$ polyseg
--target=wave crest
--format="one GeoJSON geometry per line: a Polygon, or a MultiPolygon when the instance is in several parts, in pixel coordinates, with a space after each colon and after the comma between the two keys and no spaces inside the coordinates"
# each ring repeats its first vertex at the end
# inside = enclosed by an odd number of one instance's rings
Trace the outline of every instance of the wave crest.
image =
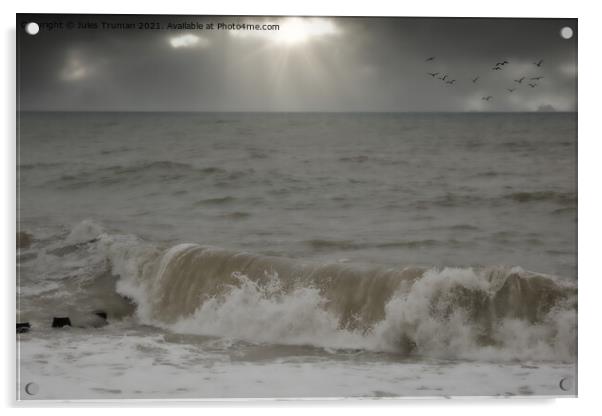
{"type": "Polygon", "coordinates": [[[257,255],[194,244],[180,244],[163,251],[147,251],[134,263],[119,245],[112,247],[111,263],[121,279],[116,289],[138,303],[138,316],[142,321],[178,332],[226,337],[256,342],[310,345],[327,348],[362,349],[432,357],[497,360],[531,359],[572,361],[576,354],[576,287],[551,276],[528,272],[516,267],[424,269],[415,267],[395,268],[369,267],[346,264],[317,264],[297,260],[257,255]],[[128,267],[119,266],[125,260],[128,267]]]}

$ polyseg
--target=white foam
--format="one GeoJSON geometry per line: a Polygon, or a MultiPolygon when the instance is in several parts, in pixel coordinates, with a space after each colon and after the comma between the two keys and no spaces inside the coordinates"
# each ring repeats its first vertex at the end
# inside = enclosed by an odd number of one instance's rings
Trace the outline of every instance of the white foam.
{"type": "Polygon", "coordinates": [[[218,336],[257,342],[314,346],[339,349],[360,349],[391,352],[410,352],[423,356],[451,359],[457,358],[498,362],[516,360],[571,361],[575,358],[576,338],[576,312],[571,309],[558,309],[551,311],[544,323],[534,324],[516,319],[504,319],[494,323],[493,334],[495,345],[482,345],[480,327],[467,319],[463,309],[458,309],[445,318],[433,311],[435,297],[439,310],[444,308],[449,300],[444,297],[455,285],[487,291],[491,283],[471,269],[430,270],[406,292],[400,291],[385,305],[386,317],[367,333],[340,328],[338,317],[326,308],[327,302],[316,288],[300,287],[289,293],[283,293],[276,274],[272,276],[270,284],[262,287],[244,275],[237,276],[239,283],[222,296],[206,299],[193,315],[181,318],[173,326],[155,322],[176,332],[218,336]],[[416,343],[413,351],[404,351],[404,339],[416,343]]]}
{"type": "Polygon", "coordinates": [[[326,353],[320,356],[293,356],[259,360],[232,360],[229,355],[234,351],[228,345],[175,343],[165,341],[163,334],[134,330],[125,326],[111,326],[91,332],[74,330],[33,337],[22,337],[20,343],[20,399],[72,399],[175,398],[312,397],[445,396],[464,395],[476,396],[515,395],[575,395],[575,390],[565,392],[559,389],[559,381],[564,377],[575,376],[576,368],[573,364],[533,365],[462,362],[441,362],[434,360],[428,362],[339,360],[326,353]],[[23,387],[32,380],[40,387],[36,396],[27,396],[23,387]]]}
{"type": "MultiPolygon", "coordinates": [[[[516,319],[499,319],[491,324],[491,344],[482,343],[482,327],[469,319],[464,309],[453,304],[453,289],[459,287],[488,294],[494,294],[506,280],[508,269],[485,273],[468,268],[429,269],[416,281],[404,281],[384,306],[386,316],[367,330],[341,328],[340,318],[329,305],[332,300],[325,297],[319,289],[306,284],[285,289],[277,273],[268,274],[268,279],[237,274],[235,282],[215,296],[199,295],[198,307],[194,312],[167,322],[161,321],[161,314],[155,310],[167,269],[171,269],[170,279],[179,279],[174,262],[185,258],[188,251],[201,248],[196,244],[180,244],[165,250],[131,235],[112,235],[101,233],[91,257],[107,259],[112,273],[120,276],[116,291],[136,301],[138,318],[143,323],[158,326],[182,333],[206,335],[264,343],[306,345],[332,349],[363,349],[375,351],[402,352],[428,357],[473,359],[490,361],[533,360],[574,361],[576,354],[576,311],[570,303],[558,305],[538,324],[516,319]]],[[[71,233],[85,239],[98,232],[98,228],[85,221],[71,233]]],[[[525,273],[522,269],[513,268],[510,273],[525,273]]]]}
{"type": "Polygon", "coordinates": [[[177,332],[218,336],[257,342],[296,345],[311,345],[332,348],[366,348],[366,338],[356,332],[343,330],[338,327],[338,317],[324,308],[327,300],[321,297],[318,289],[305,287],[298,288],[289,293],[283,292],[277,275],[272,275],[269,284],[263,287],[243,275],[236,275],[240,285],[230,287],[228,293],[221,297],[215,297],[205,300],[200,307],[192,316],[186,317],[167,327],[177,332]]]}
{"type": "Polygon", "coordinates": [[[94,239],[101,235],[104,231],[102,227],[98,224],[91,220],[87,219],[80,222],[74,226],[69,234],[65,240],[69,243],[74,244],[86,242],[94,239]]]}
{"type": "Polygon", "coordinates": [[[430,270],[412,286],[410,291],[394,297],[386,306],[386,318],[375,327],[374,332],[378,347],[385,350],[394,350],[401,337],[405,335],[416,343],[417,352],[423,355],[442,358],[459,358],[491,361],[528,360],[540,360],[573,361],[576,353],[576,311],[569,308],[552,310],[542,324],[532,324],[524,320],[512,319],[503,319],[498,322],[494,322],[492,332],[495,345],[484,346],[480,340],[481,333],[478,326],[469,321],[461,308],[456,308],[450,316],[443,318],[434,308],[441,310],[447,307],[445,295],[450,293],[454,285],[460,284],[466,288],[480,289],[487,292],[498,283],[485,279],[472,269],[459,269],[447,268],[440,271],[430,270]],[[437,305],[433,304],[433,299],[437,299],[437,305]]]}

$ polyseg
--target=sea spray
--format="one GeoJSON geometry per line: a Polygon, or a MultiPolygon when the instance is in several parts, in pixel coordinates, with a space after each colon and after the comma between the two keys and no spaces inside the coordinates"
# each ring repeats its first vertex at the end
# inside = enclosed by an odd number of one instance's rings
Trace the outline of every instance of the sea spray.
{"type": "Polygon", "coordinates": [[[575,354],[576,314],[576,290],[573,284],[554,277],[525,271],[518,267],[464,268],[387,268],[345,264],[321,264],[277,257],[264,256],[189,243],[176,245],[163,250],[133,237],[104,235],[100,242],[114,272],[121,277],[116,288],[121,294],[134,300],[138,306],[137,315],[143,323],[163,327],[175,332],[239,339],[252,342],[312,346],[340,349],[361,349],[427,357],[496,360],[551,360],[570,361],[575,354]]]}

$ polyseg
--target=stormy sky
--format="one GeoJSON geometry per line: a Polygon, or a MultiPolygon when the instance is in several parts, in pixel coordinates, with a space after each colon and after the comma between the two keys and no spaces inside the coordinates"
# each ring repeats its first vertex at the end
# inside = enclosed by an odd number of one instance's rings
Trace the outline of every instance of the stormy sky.
{"type": "Polygon", "coordinates": [[[26,111],[441,111],[577,111],[577,19],[360,18],[172,16],[19,15],[17,19],[19,109],[26,111]],[[207,24],[213,23],[278,24],[279,30],[168,28],[183,23],[207,24]],[[41,23],[41,30],[35,37],[25,33],[21,24],[30,21],[41,23]],[[161,29],[124,28],[128,24],[149,23],[161,29]],[[567,40],[559,34],[564,26],[573,28],[574,36],[567,40]],[[496,70],[496,62],[509,61],[496,70]],[[89,28],[68,27],[86,23],[89,28]],[[121,25],[103,28],[103,23],[121,25]]]}

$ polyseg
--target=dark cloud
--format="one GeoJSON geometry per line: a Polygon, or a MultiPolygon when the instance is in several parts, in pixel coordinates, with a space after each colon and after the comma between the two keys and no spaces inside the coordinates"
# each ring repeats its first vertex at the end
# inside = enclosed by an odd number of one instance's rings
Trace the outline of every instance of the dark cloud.
{"type": "Polygon", "coordinates": [[[299,20],[274,17],[164,16],[18,15],[18,65],[20,109],[25,110],[194,111],[535,111],[546,107],[566,112],[576,110],[577,19],[352,18],[301,19],[310,24],[311,37],[295,44],[299,20]],[[44,26],[37,36],[28,36],[20,27],[27,21],[46,23],[62,22],[64,27],[70,22],[102,23],[159,22],[163,28],[169,23],[264,22],[281,24],[280,32],[110,29],[54,29],[44,26]],[[426,72],[441,72],[456,80],[453,86],[432,78],[426,72]],[[560,29],[565,26],[573,27],[576,36],[569,40],[560,37],[560,29]],[[491,70],[497,61],[510,61],[499,71],[491,70]],[[543,76],[533,88],[527,85],[529,78],[543,76]],[[490,101],[480,100],[485,94],[494,96],[490,101]],[[524,76],[526,80],[518,85],[514,80],[524,76]],[[428,56],[436,56],[432,62],[424,62],[428,56]],[[533,64],[541,59],[541,68],[533,64]],[[476,84],[470,80],[480,76],[476,84]],[[286,31],[292,38],[283,37],[286,31]],[[506,90],[518,87],[513,93],[506,90]]]}

